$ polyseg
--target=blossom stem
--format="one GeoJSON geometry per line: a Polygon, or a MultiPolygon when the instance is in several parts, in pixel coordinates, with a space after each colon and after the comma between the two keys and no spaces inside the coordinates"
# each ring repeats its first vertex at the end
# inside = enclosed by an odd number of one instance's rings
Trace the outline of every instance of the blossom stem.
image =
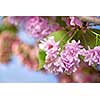
{"type": "Polygon", "coordinates": [[[86,40],[84,34],[82,34],[82,36],[84,40],[85,46],[88,47],[87,41],[86,40]]]}
{"type": "Polygon", "coordinates": [[[93,31],[91,31],[96,37],[96,41],[95,46],[99,45],[98,44],[98,39],[100,36],[100,35],[93,31]]]}
{"type": "Polygon", "coordinates": [[[94,65],[91,67],[95,70],[97,70],[96,67],[96,65],[94,65]]]}
{"type": "Polygon", "coordinates": [[[96,35],[96,44],[94,45],[98,46],[98,35],[96,35]]]}
{"type": "Polygon", "coordinates": [[[78,29],[76,29],[72,36],[68,39],[68,43],[69,42],[71,41],[78,31],[78,29]]]}
{"type": "Polygon", "coordinates": [[[100,38],[100,35],[93,31],[91,31],[94,35],[98,35],[100,38]]]}

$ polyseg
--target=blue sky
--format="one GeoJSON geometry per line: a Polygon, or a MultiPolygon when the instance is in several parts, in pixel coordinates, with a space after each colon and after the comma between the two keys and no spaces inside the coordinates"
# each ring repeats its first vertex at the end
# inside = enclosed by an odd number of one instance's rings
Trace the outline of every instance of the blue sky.
{"type": "MultiPolygon", "coordinates": [[[[14,55],[13,55],[11,60],[12,61],[8,63],[10,64],[0,64],[0,82],[3,83],[3,82],[10,83],[20,83],[18,82],[25,83],[31,83],[29,82],[34,83],[45,83],[43,82],[48,83],[54,83],[58,82],[56,77],[54,75],[50,74],[44,74],[40,72],[35,72],[28,69],[27,68],[25,65],[21,64],[18,58],[14,55]]],[[[18,32],[18,35],[22,41],[30,45],[33,45],[35,40],[32,38],[28,36],[27,35],[23,30],[22,30],[18,32]]]]}

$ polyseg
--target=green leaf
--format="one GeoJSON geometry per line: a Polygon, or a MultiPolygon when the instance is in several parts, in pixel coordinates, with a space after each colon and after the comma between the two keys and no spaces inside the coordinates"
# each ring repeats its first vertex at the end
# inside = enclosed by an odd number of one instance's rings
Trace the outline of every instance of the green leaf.
{"type": "Polygon", "coordinates": [[[61,19],[62,17],[61,16],[57,16],[56,21],[58,23],[63,27],[66,27],[66,23],[61,19]]]}
{"type": "Polygon", "coordinates": [[[96,38],[96,46],[99,46],[100,44],[100,30],[96,29],[90,29],[89,31],[93,33],[91,34],[95,34],[96,38]]]}
{"type": "Polygon", "coordinates": [[[90,30],[95,32],[100,35],[100,29],[90,29],[90,30]]]}
{"type": "Polygon", "coordinates": [[[98,46],[99,42],[98,43],[99,39],[99,35],[96,35],[96,44],[94,45],[98,46]]]}
{"type": "MultiPolygon", "coordinates": [[[[79,30],[76,35],[75,35],[73,39],[78,40],[80,40],[82,46],[83,45],[87,50],[88,46],[90,46],[90,48],[94,48],[96,45],[96,35],[94,34],[89,30],[88,30],[85,32],[84,32],[81,30],[79,30]]],[[[99,46],[100,44],[100,37],[98,40],[99,45],[98,43],[99,46]]]]}
{"type": "Polygon", "coordinates": [[[16,35],[18,29],[16,29],[18,28],[13,25],[9,25],[1,24],[0,27],[0,33],[2,33],[4,31],[8,31],[12,33],[14,35],[16,35]]]}
{"type": "Polygon", "coordinates": [[[42,69],[44,64],[45,64],[45,61],[46,53],[42,50],[40,48],[38,57],[39,61],[39,68],[37,69],[42,69]]]}
{"type": "Polygon", "coordinates": [[[96,36],[99,35],[100,35],[100,31],[99,29],[99,33],[95,31],[91,30],[87,30],[87,34],[92,34],[92,35],[91,39],[92,37],[91,41],[89,37],[90,42],[89,40],[90,44],[91,42],[91,46],[92,48],[96,46],[100,45],[100,36],[96,36]],[[97,35],[93,34],[94,31],[97,35]],[[92,33],[92,31],[93,31],[93,32],[92,33]]]}
{"type": "Polygon", "coordinates": [[[54,36],[54,38],[56,42],[59,41],[60,41],[60,46],[62,50],[64,46],[69,38],[68,33],[66,31],[62,30],[58,31],[57,31],[50,34],[49,37],[52,36],[54,36]]]}

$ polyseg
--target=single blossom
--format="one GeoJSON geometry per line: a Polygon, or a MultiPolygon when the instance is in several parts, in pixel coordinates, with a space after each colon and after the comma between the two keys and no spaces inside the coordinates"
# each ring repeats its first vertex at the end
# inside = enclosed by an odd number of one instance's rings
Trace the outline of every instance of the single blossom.
{"type": "Polygon", "coordinates": [[[74,16],[69,16],[71,17],[62,17],[62,19],[66,24],[66,28],[70,31],[68,32],[69,36],[73,34],[77,28],[78,27],[82,27],[82,23],[80,19],[74,16]]]}
{"type": "Polygon", "coordinates": [[[70,18],[70,25],[75,26],[82,26],[82,23],[80,19],[76,17],[72,16],[70,18]]]}
{"type": "Polygon", "coordinates": [[[73,39],[71,43],[68,42],[65,46],[65,51],[67,52],[68,56],[77,57],[78,57],[78,53],[79,54],[81,49],[83,48],[80,44],[80,40],[77,42],[74,40],[73,39]]]}
{"type": "Polygon", "coordinates": [[[66,24],[68,27],[73,26],[77,26],[81,27],[82,25],[82,23],[80,19],[74,16],[70,16],[70,17],[65,18],[67,17],[62,17],[62,21],[63,19],[66,23],[66,24]]]}
{"type": "Polygon", "coordinates": [[[78,56],[80,55],[80,51],[82,48],[81,44],[80,46],[80,41],[77,42],[74,40],[73,39],[71,43],[67,43],[65,46],[65,48],[61,53],[61,62],[62,60],[61,67],[62,67],[64,68],[65,72],[68,72],[66,73],[70,75],[71,73],[76,71],[79,66],[80,60],[78,56]]]}
{"type": "Polygon", "coordinates": [[[42,40],[41,43],[42,44],[39,44],[40,49],[42,49],[46,52],[47,56],[49,53],[49,55],[53,54],[57,54],[60,49],[59,46],[59,41],[57,42],[56,43],[53,36],[52,36],[47,39],[42,40]]]}
{"type": "Polygon", "coordinates": [[[82,56],[83,54],[84,57],[84,61],[87,62],[88,62],[89,66],[96,64],[100,64],[100,46],[96,46],[98,47],[94,47],[93,49],[86,50],[83,50],[82,56]]]}

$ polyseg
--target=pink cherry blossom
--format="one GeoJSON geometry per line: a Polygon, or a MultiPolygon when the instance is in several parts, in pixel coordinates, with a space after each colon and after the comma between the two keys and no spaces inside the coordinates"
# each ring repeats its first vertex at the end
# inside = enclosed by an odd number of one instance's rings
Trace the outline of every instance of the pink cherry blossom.
{"type": "Polygon", "coordinates": [[[49,56],[50,57],[49,60],[48,59],[46,59],[46,64],[44,65],[44,67],[48,72],[56,74],[63,73],[63,68],[61,67],[61,62],[60,61],[61,61],[59,57],[55,57],[54,59],[53,56],[51,55],[51,58],[50,55],[49,56]],[[50,59],[52,59],[51,61],[50,59]],[[49,63],[47,63],[49,61],[49,63]],[[49,60],[50,60],[50,61],[49,60]]]}
{"type": "Polygon", "coordinates": [[[45,39],[41,41],[41,44],[39,44],[39,47],[45,51],[46,53],[47,54],[49,55],[54,54],[58,54],[56,53],[60,50],[59,46],[59,42],[55,42],[54,37],[50,37],[47,39],[45,39]]]}
{"type": "Polygon", "coordinates": [[[49,22],[47,18],[42,17],[38,16],[33,16],[35,17],[32,17],[28,20],[27,21],[25,27],[25,28],[27,32],[28,33],[37,39],[42,39],[51,33],[56,31],[60,29],[60,26],[58,24],[50,23],[49,22]]]}
{"type": "Polygon", "coordinates": [[[54,37],[52,36],[50,37],[47,38],[49,39],[45,39],[42,41],[41,42],[40,46],[39,44],[40,49],[44,50],[46,52],[45,65],[43,66],[48,72],[52,73],[57,74],[61,72],[63,72],[63,70],[61,66],[60,67],[61,62],[59,61],[61,61],[59,57],[59,53],[60,49],[59,46],[59,42],[55,42],[54,37]]]}
{"type": "Polygon", "coordinates": [[[100,64],[100,46],[98,46],[96,47],[92,48],[94,49],[84,50],[85,51],[81,54],[85,57],[84,60],[86,62],[88,62],[89,66],[96,64],[100,64]]]}
{"type": "Polygon", "coordinates": [[[58,74],[56,73],[61,73],[65,72],[69,75],[73,72],[75,72],[79,66],[80,61],[79,57],[80,53],[80,51],[83,47],[80,45],[80,41],[77,42],[74,40],[73,39],[71,43],[68,42],[65,46],[64,50],[60,52],[59,46],[59,42],[55,42],[54,37],[49,37],[48,39],[44,39],[43,42],[42,40],[40,46],[39,44],[40,49],[44,50],[46,53],[45,63],[44,68],[49,72],[54,73],[58,74]]]}
{"type": "Polygon", "coordinates": [[[69,27],[70,26],[80,26],[81,28],[82,24],[82,23],[80,19],[74,16],[70,16],[70,17],[65,18],[67,17],[62,17],[62,21],[63,19],[65,21],[67,26],[69,27]]]}
{"type": "Polygon", "coordinates": [[[79,18],[72,16],[70,18],[70,25],[75,26],[82,26],[82,23],[79,19],[79,18]]]}
{"type": "Polygon", "coordinates": [[[76,71],[79,66],[80,60],[78,56],[80,55],[80,51],[82,47],[80,44],[80,41],[77,42],[74,40],[73,39],[71,43],[67,43],[65,46],[65,48],[61,53],[61,62],[62,60],[61,67],[63,67],[65,70],[65,72],[68,72],[66,73],[70,75],[71,73],[76,71]]]}

